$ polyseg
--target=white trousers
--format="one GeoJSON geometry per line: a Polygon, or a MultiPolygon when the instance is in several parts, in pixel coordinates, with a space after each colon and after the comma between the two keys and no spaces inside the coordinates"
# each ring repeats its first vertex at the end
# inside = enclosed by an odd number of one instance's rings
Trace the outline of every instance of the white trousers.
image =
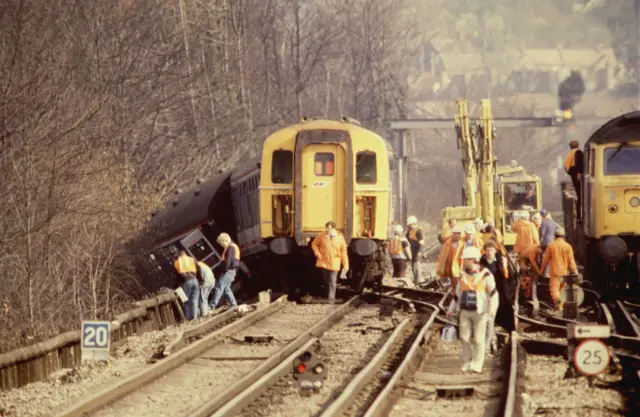
{"type": "Polygon", "coordinates": [[[487,321],[489,318],[489,313],[480,314],[475,311],[461,310],[459,316],[459,336],[462,346],[462,359],[464,364],[469,364],[472,370],[477,370],[481,372],[485,357],[485,341],[487,334],[487,321]]]}

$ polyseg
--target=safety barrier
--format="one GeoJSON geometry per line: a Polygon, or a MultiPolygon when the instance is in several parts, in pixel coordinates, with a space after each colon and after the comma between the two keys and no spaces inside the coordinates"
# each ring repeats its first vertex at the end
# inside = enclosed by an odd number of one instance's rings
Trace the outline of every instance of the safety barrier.
{"type": "MultiPolygon", "coordinates": [[[[0,389],[4,390],[21,387],[30,383],[46,379],[51,373],[63,368],[73,368],[81,363],[81,331],[77,330],[60,334],[48,340],[14,350],[0,355],[0,389]]],[[[175,293],[171,292],[148,299],[136,302],[134,309],[115,316],[111,322],[111,349],[115,349],[129,336],[143,333],[153,330],[160,330],[185,320],[181,305],[175,293]]]]}

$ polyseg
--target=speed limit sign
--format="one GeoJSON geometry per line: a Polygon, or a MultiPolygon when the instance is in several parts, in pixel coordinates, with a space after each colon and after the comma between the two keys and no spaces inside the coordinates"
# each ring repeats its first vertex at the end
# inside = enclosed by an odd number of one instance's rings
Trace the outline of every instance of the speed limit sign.
{"type": "Polygon", "coordinates": [[[582,342],[575,348],[573,362],[577,370],[583,374],[590,376],[600,374],[608,367],[610,358],[608,348],[601,340],[590,339],[582,342]]]}

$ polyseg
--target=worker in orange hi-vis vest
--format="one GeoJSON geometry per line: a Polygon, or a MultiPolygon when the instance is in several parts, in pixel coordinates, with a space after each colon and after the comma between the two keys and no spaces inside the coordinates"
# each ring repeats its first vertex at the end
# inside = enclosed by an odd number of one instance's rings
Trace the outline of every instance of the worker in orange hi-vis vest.
{"type": "Polygon", "coordinates": [[[579,143],[576,139],[570,142],[570,150],[565,157],[564,164],[565,172],[570,175],[577,197],[577,216],[580,220],[582,209],[582,185],[584,162],[584,154],[579,148],[579,143]]]}
{"type": "Polygon", "coordinates": [[[548,245],[545,251],[542,265],[540,270],[544,272],[549,265],[549,273],[550,285],[549,283],[550,294],[555,304],[558,311],[562,310],[563,304],[560,298],[560,293],[565,285],[565,283],[561,283],[561,278],[566,275],[573,274],[577,274],[577,268],[573,250],[570,244],[565,241],[564,236],[564,229],[558,228],[555,233],[556,239],[548,245]]]}
{"type": "Polygon", "coordinates": [[[425,245],[424,232],[422,228],[418,224],[417,218],[414,216],[409,216],[407,219],[407,228],[408,228],[406,236],[410,244],[412,256],[411,262],[413,277],[413,281],[416,286],[418,286],[422,280],[421,271],[420,254],[425,245]]]}
{"type": "Polygon", "coordinates": [[[407,238],[403,234],[403,227],[397,224],[394,228],[394,237],[389,242],[387,250],[392,262],[393,270],[393,278],[405,278],[407,267],[412,258],[411,248],[407,238]]]}
{"type": "Polygon", "coordinates": [[[200,293],[200,286],[197,278],[198,272],[198,267],[195,259],[187,255],[184,250],[180,250],[177,255],[174,265],[177,272],[183,280],[182,288],[187,298],[187,300],[184,305],[185,309],[185,320],[194,320],[197,318],[198,304],[200,293]]]}
{"type": "Polygon", "coordinates": [[[487,333],[487,324],[491,314],[498,309],[499,299],[495,279],[492,273],[480,264],[481,253],[479,249],[473,246],[465,248],[461,256],[463,263],[463,270],[459,281],[455,289],[454,298],[449,307],[447,317],[453,320],[454,314],[459,312],[459,335],[462,347],[462,358],[463,362],[462,371],[482,372],[485,355],[485,344],[487,333]]]}
{"type": "Polygon", "coordinates": [[[451,285],[451,292],[453,293],[460,277],[462,265],[461,255],[464,248],[473,246],[479,249],[483,246],[482,241],[475,236],[475,228],[469,224],[463,229],[460,225],[456,225],[452,231],[453,233],[451,237],[444,241],[438,262],[436,273],[442,278],[449,278],[451,285]]]}
{"type": "Polygon", "coordinates": [[[454,227],[455,227],[457,223],[457,219],[455,217],[451,217],[445,225],[441,234],[441,243],[452,236],[452,231],[454,227]]]}
{"type": "Polygon", "coordinates": [[[325,224],[325,231],[317,236],[312,243],[312,249],[317,260],[315,265],[321,272],[326,285],[328,289],[328,302],[334,305],[336,292],[338,274],[342,265],[341,279],[345,279],[349,268],[349,262],[346,243],[342,235],[336,228],[336,222],[330,221],[325,224]]]}
{"type": "Polygon", "coordinates": [[[516,234],[516,239],[513,250],[514,253],[519,255],[524,249],[532,245],[539,245],[540,243],[538,229],[534,223],[530,221],[530,213],[526,211],[519,212],[514,212],[514,216],[516,219],[510,229],[516,234]]]}
{"type": "Polygon", "coordinates": [[[540,268],[544,251],[540,245],[531,245],[522,251],[519,258],[519,262],[522,278],[522,285],[524,292],[526,298],[530,299],[532,295],[532,292],[535,288],[539,277],[543,275],[540,268]]]}
{"type": "Polygon", "coordinates": [[[226,233],[222,233],[217,237],[217,242],[223,249],[222,258],[222,273],[215,285],[213,298],[209,306],[211,310],[214,310],[223,296],[229,301],[231,308],[235,310],[238,306],[234,295],[231,288],[233,282],[240,264],[240,250],[237,244],[233,243],[230,236],[226,233]]]}

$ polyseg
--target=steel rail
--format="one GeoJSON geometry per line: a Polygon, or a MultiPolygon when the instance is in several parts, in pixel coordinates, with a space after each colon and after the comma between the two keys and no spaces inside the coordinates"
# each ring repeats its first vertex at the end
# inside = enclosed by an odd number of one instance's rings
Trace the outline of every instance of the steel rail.
{"type": "Polygon", "coordinates": [[[616,302],[618,309],[622,314],[626,320],[629,327],[635,335],[628,335],[634,337],[640,337],[640,328],[631,315],[631,314],[624,305],[622,301],[618,300],[616,302]]]}
{"type": "Polygon", "coordinates": [[[206,403],[193,412],[186,414],[191,417],[208,417],[213,414],[220,415],[235,415],[232,413],[247,404],[242,401],[236,401],[237,398],[249,398],[263,389],[262,384],[270,384],[276,380],[282,375],[290,370],[292,359],[290,360],[292,353],[297,351],[311,340],[320,336],[358,306],[362,301],[361,296],[354,296],[338,308],[330,315],[326,317],[309,329],[304,332],[293,341],[286,345],[259,366],[206,403]],[[274,371],[274,367],[279,370],[272,374],[270,378],[262,379],[268,371],[274,371]]]}
{"type": "Polygon", "coordinates": [[[284,308],[288,303],[286,295],[278,299],[265,308],[252,312],[217,331],[213,332],[202,339],[188,346],[174,355],[170,356],[139,373],[131,376],[122,381],[117,382],[114,386],[107,388],[83,402],[74,405],[57,415],[57,417],[69,417],[82,416],[133,392],[150,383],[201,354],[222,341],[224,337],[237,332],[284,308]]]}
{"type": "Polygon", "coordinates": [[[388,415],[389,408],[393,405],[392,393],[401,380],[407,376],[410,370],[415,370],[414,366],[420,359],[422,351],[421,347],[428,337],[427,333],[431,331],[431,327],[435,320],[437,311],[433,311],[426,323],[421,328],[405,357],[392,376],[386,385],[366,411],[364,417],[375,417],[388,415]]]}
{"type": "Polygon", "coordinates": [[[402,339],[403,335],[411,320],[406,317],[396,328],[375,356],[371,360],[351,381],[342,391],[342,392],[321,415],[321,417],[337,417],[342,415],[350,407],[354,404],[358,396],[367,384],[371,383],[382,366],[389,360],[398,344],[402,339]]]}
{"type": "Polygon", "coordinates": [[[518,339],[517,332],[512,331],[510,337],[509,375],[508,373],[507,391],[504,402],[503,417],[513,417],[521,415],[522,408],[522,404],[520,392],[520,381],[524,380],[524,367],[520,366],[520,354],[523,353],[523,349],[520,345],[518,339]]]}
{"type": "Polygon", "coordinates": [[[194,414],[195,415],[202,415],[215,417],[228,416],[236,416],[244,407],[248,405],[262,393],[267,390],[270,385],[276,381],[282,376],[291,371],[291,366],[293,361],[319,341],[315,337],[310,339],[301,347],[294,351],[290,355],[280,362],[280,364],[267,373],[258,378],[253,384],[249,385],[246,389],[226,403],[214,413],[194,414]]]}

